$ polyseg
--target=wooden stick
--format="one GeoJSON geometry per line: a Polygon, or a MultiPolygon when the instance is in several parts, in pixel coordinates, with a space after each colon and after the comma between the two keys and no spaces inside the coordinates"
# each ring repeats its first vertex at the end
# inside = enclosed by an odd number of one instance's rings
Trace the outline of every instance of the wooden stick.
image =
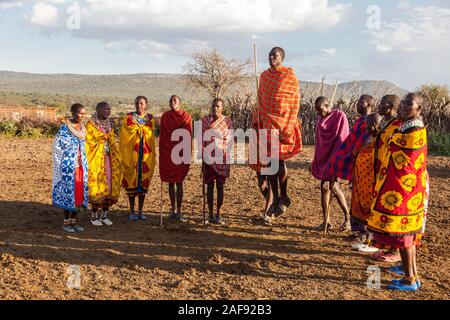
{"type": "MultiPolygon", "coordinates": [[[[257,51],[256,40],[253,45],[254,57],[254,68],[256,85],[257,93],[257,103],[259,99],[259,79],[257,69],[257,51]]],[[[260,117],[260,113],[259,109],[258,104],[258,102],[256,107],[257,117],[257,128],[258,134],[257,139],[257,159],[260,159],[259,158],[259,133],[260,117]]],[[[265,208],[264,213],[264,222],[266,219],[266,217],[268,209],[269,209],[268,204],[268,198],[269,200],[271,190],[270,186],[270,182],[271,181],[267,180],[268,186],[268,192],[266,200],[265,208]]],[[[259,162],[258,160],[256,161],[259,162]]]]}
{"type": "Polygon", "coordinates": [[[323,76],[321,82],[320,92],[320,96],[323,96],[324,86],[324,82],[326,78],[327,77],[323,76]]]}
{"type": "MultiPolygon", "coordinates": [[[[203,160],[203,156],[202,157],[202,191],[203,209],[203,224],[205,228],[206,226],[206,199],[205,192],[206,194],[205,187],[205,174],[204,170],[205,166],[203,160]]],[[[203,154],[203,150],[202,149],[202,154],[203,154]]]]}
{"type": "Polygon", "coordinates": [[[163,183],[161,179],[160,181],[160,225],[162,228],[163,224],[163,183]]]}
{"type": "Polygon", "coordinates": [[[336,96],[339,80],[340,79],[336,79],[336,81],[334,91],[331,99],[331,103],[330,106],[333,107],[334,101],[336,96]]]}
{"type": "MultiPolygon", "coordinates": [[[[345,96],[351,92],[355,87],[356,89],[356,85],[355,81],[353,81],[351,86],[346,92],[345,90],[343,95],[345,96]]],[[[352,98],[351,94],[349,98],[351,99],[352,98]]]]}
{"type": "Polygon", "coordinates": [[[257,69],[257,48],[256,43],[255,41],[253,46],[254,52],[254,67],[255,77],[256,85],[257,95],[259,91],[259,79],[257,69]]]}
{"type": "Polygon", "coordinates": [[[307,91],[309,87],[309,84],[307,83],[304,90],[303,89],[303,93],[302,97],[305,98],[307,97],[307,91]]]}

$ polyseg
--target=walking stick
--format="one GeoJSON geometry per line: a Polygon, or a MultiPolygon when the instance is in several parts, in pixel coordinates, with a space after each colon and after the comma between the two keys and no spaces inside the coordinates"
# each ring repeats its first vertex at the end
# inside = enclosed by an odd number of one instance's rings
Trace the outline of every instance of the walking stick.
{"type": "MultiPolygon", "coordinates": [[[[324,235],[325,236],[327,236],[328,230],[329,215],[331,200],[333,196],[333,192],[334,180],[332,183],[330,180],[329,184],[330,192],[330,196],[327,208],[325,215],[324,235]]],[[[336,79],[336,81],[333,94],[331,99],[331,103],[330,106],[333,107],[334,101],[336,96],[339,80],[340,79],[336,79]]]]}
{"type": "MultiPolygon", "coordinates": [[[[205,185],[204,171],[204,167],[203,156],[202,158],[202,173],[201,171],[202,179],[202,191],[203,209],[203,224],[205,228],[206,226],[206,208],[205,185]]],[[[202,152],[203,154],[203,149],[202,152]]]]}
{"type": "MultiPolygon", "coordinates": [[[[259,80],[257,68],[257,51],[256,40],[257,36],[253,35],[253,41],[254,39],[253,47],[254,69],[254,73],[256,86],[257,98],[257,102],[259,101],[259,80]]],[[[264,212],[264,217],[263,219],[265,222],[269,208],[269,202],[271,191],[271,187],[270,180],[267,180],[267,195],[265,200],[266,200],[264,212]]],[[[257,133],[258,131],[257,140],[257,166],[259,162],[259,140],[260,118],[260,111],[257,103],[256,110],[257,116],[257,133]]],[[[261,171],[259,174],[261,175],[261,171]]]]}
{"type": "Polygon", "coordinates": [[[163,183],[161,179],[160,181],[160,225],[162,228],[163,224],[163,183]]]}

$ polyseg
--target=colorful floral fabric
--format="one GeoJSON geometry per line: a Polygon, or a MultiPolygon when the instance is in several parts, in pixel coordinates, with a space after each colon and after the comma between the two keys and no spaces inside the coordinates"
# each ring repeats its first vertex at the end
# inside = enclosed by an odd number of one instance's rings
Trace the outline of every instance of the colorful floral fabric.
{"type": "Polygon", "coordinates": [[[426,168],[427,146],[427,136],[426,129],[423,124],[419,127],[410,127],[408,121],[394,132],[387,142],[386,152],[388,156],[380,161],[380,172],[377,176],[374,188],[372,208],[368,223],[368,227],[373,231],[394,236],[412,235],[422,233],[425,219],[427,198],[428,198],[427,181],[428,177],[426,168]]]}
{"type": "Polygon", "coordinates": [[[109,204],[117,203],[120,192],[122,173],[122,168],[119,150],[116,140],[113,128],[103,128],[100,124],[90,120],[86,126],[87,135],[86,136],[86,152],[89,165],[89,201],[92,203],[100,203],[107,200],[109,204]]]}

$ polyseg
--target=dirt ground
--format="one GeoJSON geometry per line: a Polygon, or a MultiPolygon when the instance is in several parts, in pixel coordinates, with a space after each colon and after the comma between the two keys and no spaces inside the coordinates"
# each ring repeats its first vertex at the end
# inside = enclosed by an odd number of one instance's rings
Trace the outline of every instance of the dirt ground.
{"type": "MultiPolygon", "coordinates": [[[[62,232],[62,211],[51,206],[51,140],[12,139],[0,137],[0,299],[421,299],[449,299],[450,259],[447,242],[450,238],[449,226],[450,192],[450,158],[430,157],[431,190],[430,213],[424,245],[418,252],[418,261],[423,287],[418,293],[402,293],[370,289],[366,286],[368,265],[380,266],[383,288],[394,276],[386,271],[389,264],[372,261],[368,255],[352,251],[346,235],[333,231],[327,239],[313,229],[321,220],[319,183],[309,175],[308,168],[314,149],[308,146],[302,154],[289,162],[290,179],[289,188],[293,204],[287,213],[272,226],[264,226],[257,218],[264,202],[258,192],[254,175],[248,168],[241,166],[232,167],[232,176],[226,185],[224,210],[227,226],[204,228],[202,224],[202,199],[198,165],[192,166],[185,188],[185,211],[190,219],[189,224],[169,223],[164,218],[164,227],[159,227],[160,188],[157,170],[154,179],[154,187],[147,198],[145,209],[150,218],[147,222],[132,223],[127,221],[127,202],[123,194],[112,214],[113,226],[96,228],[89,224],[89,212],[81,214],[81,224],[86,228],[85,232],[69,235],[62,232]],[[69,265],[79,266],[81,273],[81,286],[80,290],[68,289],[69,265]]],[[[332,207],[332,223],[337,226],[343,217],[334,200],[332,207]]],[[[168,211],[168,196],[164,192],[164,211],[168,211]]],[[[350,191],[345,187],[347,198],[350,191]]]]}

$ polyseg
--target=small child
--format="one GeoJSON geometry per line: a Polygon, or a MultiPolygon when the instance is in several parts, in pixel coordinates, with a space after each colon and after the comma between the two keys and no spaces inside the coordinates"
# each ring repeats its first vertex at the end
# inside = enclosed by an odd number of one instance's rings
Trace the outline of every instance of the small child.
{"type": "Polygon", "coordinates": [[[231,165],[226,161],[227,157],[227,150],[229,145],[232,141],[232,135],[230,138],[230,132],[233,128],[233,124],[231,119],[223,115],[224,103],[222,99],[218,98],[213,101],[210,114],[202,118],[202,165],[203,183],[207,185],[207,198],[209,215],[208,222],[213,224],[224,225],[220,211],[224,201],[224,186],[226,179],[230,177],[230,173],[231,165]],[[217,213],[214,217],[213,211],[214,201],[214,185],[217,189],[217,213]],[[221,151],[223,157],[216,159],[215,151],[221,151]],[[212,148],[211,144],[214,144],[214,150],[210,153],[207,152],[212,148]],[[204,135],[213,134],[208,140],[204,135]]]}

